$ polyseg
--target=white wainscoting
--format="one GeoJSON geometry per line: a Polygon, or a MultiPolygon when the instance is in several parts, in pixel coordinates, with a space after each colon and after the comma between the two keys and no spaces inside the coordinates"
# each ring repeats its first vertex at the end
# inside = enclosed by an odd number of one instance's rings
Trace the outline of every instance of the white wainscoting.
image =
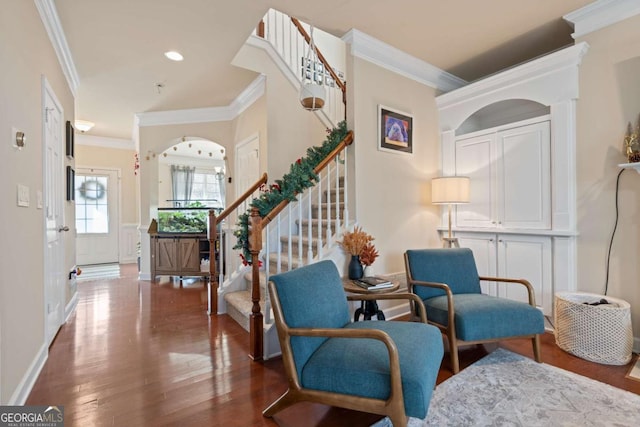
{"type": "Polygon", "coordinates": [[[121,224],[120,230],[119,249],[119,263],[123,264],[130,263],[137,263],[137,245],[139,241],[138,224],[133,224],[129,223],[127,224],[121,224]]]}

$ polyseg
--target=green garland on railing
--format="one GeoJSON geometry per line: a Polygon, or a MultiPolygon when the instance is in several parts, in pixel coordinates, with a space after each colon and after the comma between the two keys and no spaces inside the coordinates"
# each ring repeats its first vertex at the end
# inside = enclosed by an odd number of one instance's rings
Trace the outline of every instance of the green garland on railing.
{"type": "Polygon", "coordinates": [[[298,195],[308,188],[314,186],[318,179],[318,175],[313,171],[339,144],[348,134],[346,122],[342,120],[335,129],[327,129],[328,135],[322,145],[308,148],[306,157],[301,158],[291,165],[288,173],[267,188],[263,186],[261,195],[252,201],[248,210],[239,216],[237,224],[238,227],[234,233],[237,238],[237,242],[233,249],[242,249],[241,257],[245,265],[251,264],[251,255],[249,249],[249,219],[252,207],[257,208],[261,218],[265,216],[284,200],[296,201],[298,195]]]}

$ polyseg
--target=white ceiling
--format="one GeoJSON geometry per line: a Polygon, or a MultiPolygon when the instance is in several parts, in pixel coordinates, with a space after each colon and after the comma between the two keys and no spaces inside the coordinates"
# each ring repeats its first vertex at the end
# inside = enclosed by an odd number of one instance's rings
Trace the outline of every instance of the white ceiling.
{"type": "Polygon", "coordinates": [[[593,0],[386,0],[326,0],[320,1],[276,0],[54,0],[79,78],[76,105],[76,118],[94,121],[96,125],[88,134],[107,137],[131,139],[134,113],[206,107],[227,106],[255,79],[256,73],[229,65],[232,59],[269,8],[277,9],[339,37],[354,28],[466,80],[471,81],[572,43],[570,26],[562,20],[562,16],[587,4],[593,0]],[[168,61],[163,54],[167,50],[179,50],[186,58],[181,62],[168,61]]]}

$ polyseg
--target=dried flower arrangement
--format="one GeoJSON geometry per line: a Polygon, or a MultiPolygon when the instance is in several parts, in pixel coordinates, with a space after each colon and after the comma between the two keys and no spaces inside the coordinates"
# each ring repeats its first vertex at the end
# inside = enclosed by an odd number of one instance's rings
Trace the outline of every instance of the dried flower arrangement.
{"type": "Polygon", "coordinates": [[[375,239],[370,235],[363,231],[361,227],[355,226],[353,232],[345,232],[343,235],[343,240],[337,243],[347,252],[352,255],[360,256],[363,252],[364,248],[375,239]]]}
{"type": "Polygon", "coordinates": [[[368,243],[363,249],[360,255],[360,259],[361,263],[365,266],[371,266],[379,254],[375,247],[372,243],[368,243]]]}

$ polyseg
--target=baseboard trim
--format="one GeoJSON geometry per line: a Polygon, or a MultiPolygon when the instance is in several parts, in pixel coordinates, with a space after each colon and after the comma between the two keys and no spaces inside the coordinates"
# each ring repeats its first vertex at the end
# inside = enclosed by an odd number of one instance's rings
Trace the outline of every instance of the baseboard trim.
{"type": "Polygon", "coordinates": [[[78,294],[79,293],[75,292],[72,297],[68,304],[66,305],[65,310],[65,323],[69,321],[70,316],[74,313],[78,303],[78,294]]]}
{"type": "Polygon", "coordinates": [[[24,405],[48,357],[48,350],[47,346],[43,344],[28,369],[18,386],[7,403],[9,405],[16,405],[20,406],[24,405]]]}
{"type": "Polygon", "coordinates": [[[386,308],[385,307],[381,307],[384,313],[387,320],[392,320],[408,316],[410,313],[410,307],[408,302],[386,308]]]}
{"type": "Polygon", "coordinates": [[[139,280],[151,281],[151,274],[149,273],[144,273],[140,272],[138,277],[138,281],[139,280]]]}

